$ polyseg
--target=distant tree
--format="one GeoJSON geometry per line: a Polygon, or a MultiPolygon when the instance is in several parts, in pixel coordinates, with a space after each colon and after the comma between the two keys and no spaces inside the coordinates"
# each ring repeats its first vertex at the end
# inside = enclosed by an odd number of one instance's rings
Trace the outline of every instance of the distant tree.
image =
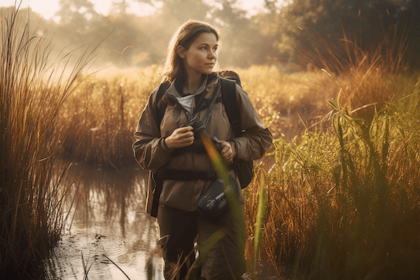
{"type": "MultiPolygon", "coordinates": [[[[137,53],[134,58],[134,62],[138,65],[143,66],[149,64],[163,64],[168,44],[173,34],[181,24],[190,19],[205,20],[209,10],[211,7],[200,0],[162,0],[163,6],[154,14],[149,16],[139,17],[137,26],[139,31],[136,35],[144,43],[137,49],[132,51],[137,53]]],[[[153,5],[153,2],[146,0],[137,0],[140,2],[153,5]]]]}
{"type": "Polygon", "coordinates": [[[245,10],[241,8],[237,0],[215,0],[221,8],[216,8],[212,10],[210,20],[221,27],[222,34],[222,51],[220,56],[221,66],[231,66],[248,67],[253,64],[262,64],[270,62],[270,57],[277,56],[277,51],[274,44],[275,37],[268,33],[264,33],[260,15],[248,18],[245,10]]]}
{"type": "MultiPolygon", "coordinates": [[[[15,30],[24,30],[25,26],[26,26],[28,30],[28,34],[34,35],[34,34],[38,35],[42,35],[46,34],[48,29],[52,27],[53,22],[45,19],[39,14],[35,12],[30,8],[19,9],[18,18],[21,19],[14,23],[22,26],[15,30]]],[[[2,26],[2,22],[1,18],[7,15],[9,15],[17,9],[13,6],[8,7],[0,7],[0,29],[2,26]]]]}
{"type": "MultiPolygon", "coordinates": [[[[136,66],[137,63],[135,57],[142,53],[144,54],[153,51],[150,45],[151,38],[145,33],[146,27],[141,24],[141,18],[133,14],[129,14],[122,11],[119,13],[113,13],[108,16],[101,17],[92,22],[92,27],[88,34],[89,38],[96,38],[96,41],[104,40],[101,44],[100,48],[103,52],[102,58],[110,62],[119,67],[128,67],[136,66]]],[[[141,60],[143,60],[141,64],[144,66],[155,62],[149,60],[149,54],[141,60]]]]}
{"type": "Polygon", "coordinates": [[[181,23],[187,21],[185,20],[191,19],[204,20],[206,17],[211,7],[202,0],[162,0],[163,4],[162,10],[162,15],[177,19],[181,23]]]}
{"type": "MultiPolygon", "coordinates": [[[[277,31],[279,38],[279,49],[282,54],[282,60],[294,60],[296,48],[294,46],[305,49],[313,48],[313,42],[325,46],[316,51],[324,52],[328,52],[340,43],[344,36],[358,43],[360,47],[365,48],[377,43],[389,29],[389,27],[399,22],[407,8],[420,2],[412,0],[294,0],[292,3],[280,10],[277,14],[277,19],[278,27],[277,31]]],[[[413,15],[410,15],[411,21],[415,19],[413,15]]]]}
{"type": "Polygon", "coordinates": [[[112,8],[111,12],[123,14],[126,14],[126,10],[129,6],[126,1],[127,0],[114,0],[112,3],[112,8]]]}
{"type": "Polygon", "coordinates": [[[410,54],[411,68],[420,68],[420,1],[416,0],[409,0],[404,2],[405,4],[397,7],[396,15],[397,15],[396,19],[399,23],[399,25],[406,31],[402,34],[407,38],[408,44],[408,48],[406,52],[410,54]]]}
{"type": "Polygon", "coordinates": [[[90,28],[90,21],[94,18],[98,16],[97,12],[94,10],[94,6],[90,0],[60,0],[59,2],[60,8],[56,15],[60,17],[60,23],[63,27],[65,25],[75,32],[81,32],[85,31],[90,28]]]}

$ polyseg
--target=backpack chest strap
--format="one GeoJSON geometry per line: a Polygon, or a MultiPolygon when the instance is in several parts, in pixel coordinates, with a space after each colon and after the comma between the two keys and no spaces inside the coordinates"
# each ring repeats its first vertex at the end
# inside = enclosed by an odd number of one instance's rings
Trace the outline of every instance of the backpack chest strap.
{"type": "Polygon", "coordinates": [[[186,181],[201,180],[210,181],[215,180],[217,179],[217,175],[215,171],[192,171],[178,170],[166,169],[163,173],[163,180],[171,180],[186,181]]]}
{"type": "Polygon", "coordinates": [[[173,158],[184,154],[190,152],[197,154],[207,154],[205,147],[202,145],[193,145],[182,148],[178,148],[174,150],[171,154],[172,159],[173,158]]]}

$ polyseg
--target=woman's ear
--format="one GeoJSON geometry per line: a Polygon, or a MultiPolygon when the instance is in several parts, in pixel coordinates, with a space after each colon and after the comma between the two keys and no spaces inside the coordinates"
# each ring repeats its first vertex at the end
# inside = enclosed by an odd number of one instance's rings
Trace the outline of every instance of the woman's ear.
{"type": "Polygon", "coordinates": [[[183,46],[182,45],[178,45],[176,49],[177,54],[183,59],[185,58],[185,53],[184,55],[185,50],[183,46]]]}

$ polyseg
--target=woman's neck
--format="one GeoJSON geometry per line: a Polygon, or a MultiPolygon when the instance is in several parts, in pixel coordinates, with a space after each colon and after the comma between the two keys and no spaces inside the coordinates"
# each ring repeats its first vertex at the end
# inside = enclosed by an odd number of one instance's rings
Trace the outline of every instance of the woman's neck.
{"type": "Polygon", "coordinates": [[[195,92],[201,85],[204,79],[204,75],[201,73],[197,73],[192,75],[187,75],[187,76],[184,82],[183,89],[184,94],[191,94],[195,92]]]}

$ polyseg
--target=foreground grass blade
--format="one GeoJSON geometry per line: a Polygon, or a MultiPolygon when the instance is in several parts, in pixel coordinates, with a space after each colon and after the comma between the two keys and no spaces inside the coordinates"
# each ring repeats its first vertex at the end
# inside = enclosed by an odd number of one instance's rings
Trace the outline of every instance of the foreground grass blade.
{"type": "Polygon", "coordinates": [[[265,180],[264,175],[261,176],[260,187],[259,195],[258,210],[256,220],[255,228],[254,249],[254,270],[257,266],[257,264],[259,249],[261,237],[261,233],[263,225],[265,212],[266,205],[265,198],[265,180]]]}
{"type": "Polygon", "coordinates": [[[228,173],[228,169],[225,164],[223,159],[219,152],[216,148],[211,139],[204,133],[200,133],[200,136],[203,142],[203,144],[209,156],[213,166],[217,174],[218,178],[219,178],[225,181],[225,186],[231,185],[230,184],[230,179],[228,173]]]}

